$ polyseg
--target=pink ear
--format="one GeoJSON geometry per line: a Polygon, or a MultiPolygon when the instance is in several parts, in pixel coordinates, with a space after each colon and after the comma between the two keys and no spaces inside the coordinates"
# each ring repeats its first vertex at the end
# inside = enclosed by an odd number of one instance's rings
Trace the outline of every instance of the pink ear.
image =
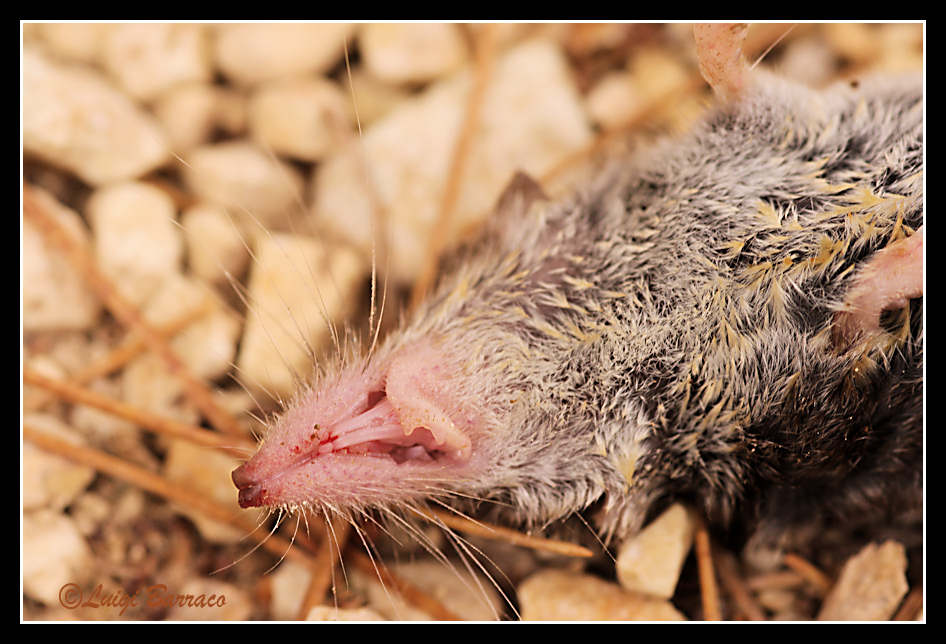
{"type": "Polygon", "coordinates": [[[921,226],[912,236],[899,240],[876,252],[860,270],[845,300],[845,308],[836,318],[837,330],[843,339],[849,342],[859,335],[880,332],[880,316],[883,311],[904,307],[910,299],[923,296],[923,251],[925,226],[921,226]]]}
{"type": "Polygon", "coordinates": [[[749,27],[744,23],[694,24],[694,34],[700,69],[703,76],[721,98],[728,101],[738,97],[744,87],[748,66],[742,54],[742,46],[749,27]]]}

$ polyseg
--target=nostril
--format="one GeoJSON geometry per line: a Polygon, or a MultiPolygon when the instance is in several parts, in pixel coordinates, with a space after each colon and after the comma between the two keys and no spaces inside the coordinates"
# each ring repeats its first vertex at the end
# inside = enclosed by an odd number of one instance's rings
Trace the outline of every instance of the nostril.
{"type": "Polygon", "coordinates": [[[253,484],[252,478],[247,471],[247,464],[244,464],[232,471],[231,478],[237,489],[242,489],[253,484]]]}
{"type": "Polygon", "coordinates": [[[241,508],[257,507],[264,505],[263,498],[266,490],[257,484],[251,484],[245,487],[241,487],[239,494],[238,501],[241,508]]]}

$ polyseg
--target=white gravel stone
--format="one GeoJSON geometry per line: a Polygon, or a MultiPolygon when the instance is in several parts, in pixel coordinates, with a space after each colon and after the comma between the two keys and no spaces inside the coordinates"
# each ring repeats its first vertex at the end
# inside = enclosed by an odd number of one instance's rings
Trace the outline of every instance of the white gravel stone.
{"type": "Polygon", "coordinates": [[[836,72],[834,66],[835,55],[833,50],[823,38],[815,36],[795,40],[788,45],[784,53],[780,58],[777,67],[777,73],[782,76],[813,87],[817,87],[830,81],[836,72]]]}
{"type": "Polygon", "coordinates": [[[610,620],[680,621],[686,618],[668,601],[628,591],[617,585],[587,574],[556,570],[545,570],[533,575],[520,584],[518,591],[521,617],[525,621],[587,621],[610,620]]]}
{"type": "Polygon", "coordinates": [[[164,599],[172,606],[168,614],[168,620],[229,621],[246,621],[253,613],[253,604],[248,594],[235,585],[213,579],[203,578],[194,578],[184,584],[178,589],[168,589],[164,599]]]}
{"type": "Polygon", "coordinates": [[[154,325],[164,325],[209,307],[209,312],[205,313],[176,334],[171,341],[171,347],[195,377],[207,380],[214,380],[226,374],[232,365],[241,328],[240,319],[217,296],[209,287],[199,281],[176,274],[168,277],[157,292],[151,297],[143,311],[146,318],[154,325]]]}
{"type": "Polygon", "coordinates": [[[890,620],[909,589],[905,574],[907,563],[905,550],[902,544],[894,541],[888,541],[882,544],[869,544],[846,562],[836,583],[826,597],[818,616],[818,620],[849,621],[890,620]]]}
{"type": "MultiPolygon", "coordinates": [[[[22,479],[23,509],[28,510],[47,508],[58,511],[69,505],[78,495],[82,493],[95,477],[95,471],[90,467],[78,464],[45,451],[28,441],[23,441],[22,479]]],[[[23,423],[54,437],[82,447],[86,443],[81,435],[56,417],[48,414],[32,413],[24,416],[23,423]]]]}
{"type": "Polygon", "coordinates": [[[666,510],[639,533],[622,544],[617,556],[616,567],[618,580],[625,589],[667,599],[673,596],[682,567],[692,545],[695,525],[690,513],[683,505],[675,504],[666,510]]]}
{"type": "MultiPolygon", "coordinates": [[[[255,509],[241,509],[238,504],[236,491],[230,478],[231,472],[240,465],[240,461],[217,450],[195,445],[186,440],[176,439],[169,442],[163,472],[164,477],[171,482],[185,487],[224,507],[230,508],[235,516],[243,513],[249,525],[258,523],[259,511],[255,509]]],[[[181,512],[191,518],[203,538],[215,543],[235,543],[246,537],[246,531],[227,524],[217,522],[187,508],[181,508],[181,512]]]]}
{"type": "Polygon", "coordinates": [[[350,99],[335,82],[317,77],[268,82],[257,89],[250,100],[248,108],[249,129],[252,136],[264,149],[272,149],[275,153],[306,161],[317,161],[327,153],[352,137],[350,99]]]}
{"type": "MultiPolygon", "coordinates": [[[[96,443],[112,444],[115,439],[122,442],[130,438],[136,440],[139,435],[140,430],[134,423],[93,407],[82,405],[73,405],[68,417],[71,425],[76,429],[96,443]]],[[[121,399],[121,382],[105,379],[99,379],[85,385],[91,390],[114,399],[121,399]]]]}
{"type": "Polygon", "coordinates": [[[371,621],[385,621],[385,618],[375,611],[368,608],[344,609],[338,608],[331,606],[316,606],[311,609],[306,617],[306,621],[354,621],[358,622],[371,621]]]}
{"type": "Polygon", "coordinates": [[[348,102],[352,121],[356,123],[360,121],[362,129],[381,118],[410,96],[409,88],[384,83],[365,71],[360,66],[352,70],[351,77],[347,80],[350,84],[349,93],[353,98],[348,102]]]}
{"type": "MultiPolygon", "coordinates": [[[[48,244],[43,234],[34,225],[31,218],[23,217],[22,256],[21,255],[23,322],[24,331],[68,330],[79,330],[91,327],[98,318],[101,308],[99,299],[72,265],[55,245],[48,244]]],[[[62,226],[77,245],[88,250],[91,245],[91,236],[78,214],[63,205],[43,190],[34,187],[33,192],[42,208],[62,226]]]]}
{"type": "Polygon", "coordinates": [[[217,64],[226,76],[238,84],[249,85],[268,80],[326,72],[343,57],[345,39],[351,35],[353,29],[351,25],[343,23],[269,23],[265,24],[229,24],[217,26],[215,53],[217,64]]]}
{"type": "Polygon", "coordinates": [[[312,576],[308,566],[292,560],[284,560],[272,575],[270,581],[270,613],[275,620],[296,620],[312,576]]]}
{"type": "Polygon", "coordinates": [[[96,63],[99,59],[102,47],[108,32],[115,25],[103,23],[89,23],[76,22],[72,23],[41,23],[34,25],[44,41],[46,50],[60,58],[83,63],[96,63]]]}
{"type": "Polygon", "coordinates": [[[313,374],[309,346],[317,352],[331,337],[325,319],[337,322],[355,305],[356,292],[364,273],[363,262],[357,254],[342,246],[330,248],[314,239],[292,234],[258,235],[254,255],[256,260],[251,269],[248,294],[251,309],[247,313],[237,366],[245,384],[251,388],[286,395],[299,385],[297,378],[307,379],[313,374]]]}
{"type": "MultiPolygon", "coordinates": [[[[367,165],[373,186],[389,220],[388,237],[392,251],[391,268],[396,280],[411,281],[423,264],[431,228],[435,222],[460,126],[465,113],[472,79],[468,72],[439,84],[371,126],[358,144],[318,166],[314,186],[314,214],[320,221],[367,251],[373,242],[373,202],[364,169],[367,165]]],[[[491,209],[502,189],[518,169],[539,178],[563,159],[591,142],[591,131],[559,47],[549,41],[535,40],[516,47],[496,62],[482,111],[481,119],[452,221],[454,235],[482,219],[491,209]]]]}
{"type": "Polygon", "coordinates": [[[92,572],[92,553],[73,521],[67,516],[51,510],[40,510],[35,512],[25,512],[22,516],[22,578],[24,594],[47,605],[58,605],[61,589],[67,584],[78,584],[81,588],[92,572]]]}
{"type": "Polygon", "coordinates": [[[429,82],[456,70],[466,62],[468,57],[467,47],[459,25],[444,23],[381,23],[362,25],[358,35],[359,48],[368,71],[381,80],[393,84],[429,82]]]}
{"type": "Polygon", "coordinates": [[[140,101],[149,101],[175,85],[188,82],[210,81],[212,74],[212,64],[206,25],[197,24],[132,23],[115,25],[106,34],[102,50],[102,65],[130,96],[140,101]]]}
{"type": "Polygon", "coordinates": [[[166,278],[180,270],[183,253],[183,240],[179,229],[175,223],[176,211],[172,199],[162,190],[140,182],[125,182],[101,188],[90,197],[86,210],[95,236],[95,254],[100,268],[115,284],[120,294],[136,305],[141,305],[159,289],[166,278]]]}
{"type": "MultiPolygon", "coordinates": [[[[31,356],[24,356],[24,366],[45,377],[57,380],[63,380],[67,379],[67,373],[63,366],[50,356],[45,354],[31,356]]],[[[40,387],[24,383],[23,392],[23,412],[35,411],[53,405],[60,400],[58,396],[40,387]]]]}
{"type": "MultiPolygon", "coordinates": [[[[438,561],[419,560],[392,565],[390,570],[399,578],[436,599],[448,610],[463,620],[493,621],[503,614],[505,605],[490,582],[481,575],[472,576],[460,566],[450,567],[438,561]]],[[[348,576],[354,587],[366,597],[368,607],[387,619],[400,621],[433,620],[432,616],[404,601],[401,597],[382,586],[376,577],[352,570],[348,576]]]]}
{"type": "MultiPolygon", "coordinates": [[[[164,324],[209,305],[210,311],[193,321],[170,340],[170,348],[194,376],[206,380],[213,380],[227,372],[232,364],[241,330],[240,322],[233,312],[223,305],[209,287],[194,280],[178,275],[168,277],[144,307],[144,316],[154,325],[164,324]]],[[[154,353],[145,353],[132,360],[121,373],[122,398],[127,402],[152,412],[174,418],[183,422],[197,422],[197,412],[184,395],[184,385],[181,379],[170,373],[164,360],[154,353]]]]}
{"type": "Polygon", "coordinates": [[[24,152],[66,169],[88,183],[96,185],[138,177],[164,164],[169,158],[169,150],[165,134],[152,117],[137,106],[97,71],[82,66],[57,64],[27,47],[22,56],[22,130],[24,152]]]}
{"type": "Polygon", "coordinates": [[[243,236],[234,218],[230,216],[225,208],[212,204],[202,203],[190,207],[182,213],[181,222],[186,244],[189,270],[192,274],[213,284],[229,284],[228,275],[234,279],[239,279],[247,267],[249,260],[249,251],[243,236]]]}
{"type": "Polygon", "coordinates": [[[155,102],[153,108],[154,113],[166,132],[172,148],[179,152],[207,143],[218,129],[230,135],[241,134],[246,128],[246,112],[245,97],[234,91],[221,87],[203,83],[186,83],[174,87],[163,93],[155,102]]]}
{"type": "Polygon", "coordinates": [[[206,145],[194,149],[187,155],[183,175],[188,187],[202,200],[225,207],[235,214],[240,215],[247,213],[259,224],[268,228],[285,227],[284,217],[289,213],[300,208],[300,201],[304,187],[304,180],[296,169],[252,143],[244,141],[233,141],[223,143],[206,145]]]}
{"type": "Polygon", "coordinates": [[[637,87],[633,75],[624,71],[615,71],[607,74],[590,90],[585,100],[588,112],[593,121],[605,130],[612,130],[627,124],[642,109],[644,102],[640,91],[637,87]]]}

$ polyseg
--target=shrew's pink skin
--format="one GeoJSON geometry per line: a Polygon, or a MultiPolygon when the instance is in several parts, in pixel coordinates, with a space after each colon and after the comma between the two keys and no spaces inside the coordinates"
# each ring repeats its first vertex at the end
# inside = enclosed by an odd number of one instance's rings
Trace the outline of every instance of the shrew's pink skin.
{"type": "Polygon", "coordinates": [[[746,85],[749,68],[743,56],[742,46],[748,31],[748,25],[743,23],[694,24],[694,33],[700,70],[704,78],[724,101],[730,101],[739,97],[746,85]]]}
{"type": "Polygon", "coordinates": [[[923,293],[923,251],[925,226],[921,226],[913,235],[899,240],[876,252],[860,271],[845,301],[845,311],[840,314],[837,321],[843,336],[850,340],[861,334],[869,334],[881,331],[880,319],[882,312],[903,307],[913,298],[921,297],[923,293]]]}
{"type": "Polygon", "coordinates": [[[424,497],[432,490],[464,478],[475,470],[479,461],[474,457],[476,417],[463,409],[451,396],[451,382],[456,373],[448,358],[431,343],[422,341],[397,350],[393,355],[366,369],[356,366],[343,371],[335,380],[309,392],[293,405],[271,430],[257,454],[233,472],[232,479],[240,491],[239,500],[241,507],[295,505],[323,502],[335,506],[358,506],[424,497]]]}

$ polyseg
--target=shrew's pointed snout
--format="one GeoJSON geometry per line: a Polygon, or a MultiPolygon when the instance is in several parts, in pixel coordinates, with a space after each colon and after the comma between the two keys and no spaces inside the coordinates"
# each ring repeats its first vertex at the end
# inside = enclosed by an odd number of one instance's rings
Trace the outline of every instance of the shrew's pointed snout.
{"type": "Polygon", "coordinates": [[[232,472],[231,477],[239,491],[238,502],[241,508],[258,507],[264,505],[264,499],[266,490],[259,484],[248,470],[247,463],[245,463],[232,472]]]}

